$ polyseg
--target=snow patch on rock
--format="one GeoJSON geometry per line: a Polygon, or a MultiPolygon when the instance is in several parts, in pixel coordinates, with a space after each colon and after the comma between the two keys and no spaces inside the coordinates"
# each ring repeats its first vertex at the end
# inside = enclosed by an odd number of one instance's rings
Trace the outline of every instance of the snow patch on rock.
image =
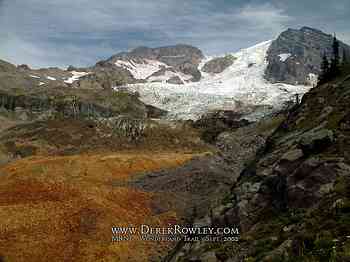
{"type": "Polygon", "coordinates": [[[47,79],[52,81],[56,81],[56,78],[50,76],[46,76],[47,79]]]}
{"type": "Polygon", "coordinates": [[[80,79],[78,78],[80,78],[89,74],[91,73],[87,72],[84,72],[72,71],[70,72],[72,75],[73,76],[64,81],[66,83],[71,84],[76,81],[80,79]]]}
{"type": "Polygon", "coordinates": [[[161,62],[154,60],[145,59],[141,62],[137,62],[131,59],[127,61],[121,60],[117,60],[115,63],[116,66],[121,67],[128,70],[133,76],[134,78],[139,80],[143,80],[147,78],[158,71],[162,68],[166,68],[169,67],[165,64],[161,62]]]}
{"type": "Polygon", "coordinates": [[[278,55],[280,59],[280,61],[284,62],[290,57],[291,57],[292,54],[288,53],[282,53],[284,54],[280,54],[278,55]]]}
{"type": "Polygon", "coordinates": [[[40,79],[40,76],[32,75],[28,75],[32,78],[40,79]]]}
{"type": "Polygon", "coordinates": [[[311,73],[310,73],[307,78],[307,82],[310,86],[315,87],[317,85],[318,81],[318,75],[311,73]]]}

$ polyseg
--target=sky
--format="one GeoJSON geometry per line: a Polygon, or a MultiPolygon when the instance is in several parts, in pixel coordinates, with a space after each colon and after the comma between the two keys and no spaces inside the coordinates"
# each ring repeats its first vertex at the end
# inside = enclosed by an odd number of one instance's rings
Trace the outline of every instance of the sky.
{"type": "Polygon", "coordinates": [[[15,64],[27,64],[34,68],[54,66],[65,67],[69,65],[82,66],[88,66],[122,51],[127,51],[139,46],[156,47],[177,44],[190,44],[200,48],[207,55],[216,55],[234,52],[266,40],[274,39],[283,31],[289,28],[299,28],[303,26],[313,27],[329,33],[336,32],[338,37],[345,42],[350,43],[350,0],[326,0],[162,0],[17,0],[0,0],[0,59],[6,60],[15,64]]]}

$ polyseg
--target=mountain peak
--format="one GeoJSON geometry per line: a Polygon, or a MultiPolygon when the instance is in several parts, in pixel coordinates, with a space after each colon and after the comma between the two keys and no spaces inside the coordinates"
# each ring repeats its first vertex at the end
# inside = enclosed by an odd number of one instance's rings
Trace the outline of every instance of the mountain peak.
{"type": "MultiPolygon", "coordinates": [[[[305,26],[300,29],[289,29],[281,33],[277,39],[273,41],[268,51],[267,59],[269,64],[265,73],[265,76],[267,80],[273,83],[280,82],[294,85],[299,84],[309,84],[315,82],[315,77],[320,74],[321,70],[320,66],[321,64],[323,54],[326,53],[328,57],[331,57],[333,39],[332,35],[325,33],[318,29],[305,26]]],[[[340,42],[340,51],[341,57],[345,51],[345,53],[350,55],[350,46],[340,42]]]]}

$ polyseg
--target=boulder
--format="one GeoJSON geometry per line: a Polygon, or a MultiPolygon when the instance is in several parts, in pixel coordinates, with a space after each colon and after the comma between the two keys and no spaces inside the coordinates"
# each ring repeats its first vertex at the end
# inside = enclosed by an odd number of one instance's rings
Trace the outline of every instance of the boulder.
{"type": "Polygon", "coordinates": [[[202,130],[202,138],[207,142],[214,142],[219,134],[223,132],[239,128],[250,124],[249,120],[244,119],[240,119],[241,114],[234,111],[226,110],[216,110],[218,111],[211,112],[203,116],[195,122],[193,126],[202,130]]]}
{"type": "Polygon", "coordinates": [[[301,158],[302,156],[303,158],[303,151],[300,149],[295,149],[290,151],[289,151],[284,154],[281,158],[281,160],[285,160],[291,162],[293,162],[301,158]]]}
{"type": "Polygon", "coordinates": [[[22,65],[18,65],[17,68],[18,69],[23,71],[30,70],[30,67],[29,66],[25,64],[20,64],[22,65]]]}
{"type": "Polygon", "coordinates": [[[304,155],[308,155],[312,154],[319,153],[326,149],[333,144],[334,140],[334,136],[333,131],[325,129],[320,129],[322,130],[315,131],[311,131],[303,135],[299,143],[299,147],[300,147],[304,155]]]}

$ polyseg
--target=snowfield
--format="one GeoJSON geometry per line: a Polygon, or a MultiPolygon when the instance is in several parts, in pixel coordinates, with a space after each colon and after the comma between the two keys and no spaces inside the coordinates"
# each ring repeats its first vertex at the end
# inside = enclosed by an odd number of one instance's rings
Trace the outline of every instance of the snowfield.
{"type": "Polygon", "coordinates": [[[78,78],[80,78],[89,74],[91,73],[86,72],[82,72],[72,71],[70,72],[72,75],[73,76],[69,78],[64,81],[66,83],[71,84],[76,81],[80,79],[78,78]]]}
{"type": "MultiPolygon", "coordinates": [[[[191,75],[187,75],[180,72],[174,72],[171,67],[161,62],[154,60],[144,59],[140,61],[136,61],[131,59],[126,61],[124,60],[117,60],[114,64],[119,67],[126,69],[132,74],[135,79],[142,80],[147,80],[147,82],[155,82],[166,83],[166,81],[173,77],[179,77],[183,83],[184,82],[189,81],[192,77],[191,75]],[[163,74],[154,75],[152,74],[156,73],[162,69],[166,69],[163,74]]],[[[183,57],[181,56],[166,56],[169,57],[183,57]]]]}
{"type": "Polygon", "coordinates": [[[52,81],[56,81],[56,78],[50,76],[46,76],[47,79],[52,81]]]}
{"type": "Polygon", "coordinates": [[[32,78],[40,79],[40,76],[32,75],[28,75],[32,78]]]}
{"type": "Polygon", "coordinates": [[[279,55],[280,61],[285,62],[290,56],[291,58],[291,54],[289,53],[283,53],[285,54],[281,54],[279,55]]]}
{"type": "MultiPolygon", "coordinates": [[[[211,110],[233,110],[242,111],[242,107],[253,108],[260,106],[258,111],[251,112],[246,118],[253,120],[259,118],[265,114],[271,112],[271,106],[275,109],[280,108],[284,102],[290,100],[296,94],[302,95],[308,91],[312,86],[304,86],[300,85],[296,86],[284,84],[271,84],[264,79],[264,72],[267,66],[266,55],[268,49],[272,41],[267,41],[247,49],[243,49],[236,53],[231,54],[238,59],[233,64],[222,73],[213,75],[202,72],[202,78],[199,82],[182,85],[178,85],[162,83],[149,83],[130,85],[126,86],[130,91],[139,93],[142,101],[146,103],[168,111],[168,119],[197,119],[202,115],[211,110]]],[[[200,68],[204,64],[204,60],[199,67],[200,68]]],[[[148,75],[152,71],[147,71],[148,75]]]]}
{"type": "Polygon", "coordinates": [[[132,74],[135,79],[139,79],[140,80],[145,79],[158,71],[164,67],[165,68],[169,67],[165,64],[161,62],[154,60],[149,60],[145,59],[144,61],[143,59],[143,63],[137,63],[136,61],[132,60],[125,61],[123,60],[119,60],[115,62],[115,65],[126,69],[132,74]]]}

